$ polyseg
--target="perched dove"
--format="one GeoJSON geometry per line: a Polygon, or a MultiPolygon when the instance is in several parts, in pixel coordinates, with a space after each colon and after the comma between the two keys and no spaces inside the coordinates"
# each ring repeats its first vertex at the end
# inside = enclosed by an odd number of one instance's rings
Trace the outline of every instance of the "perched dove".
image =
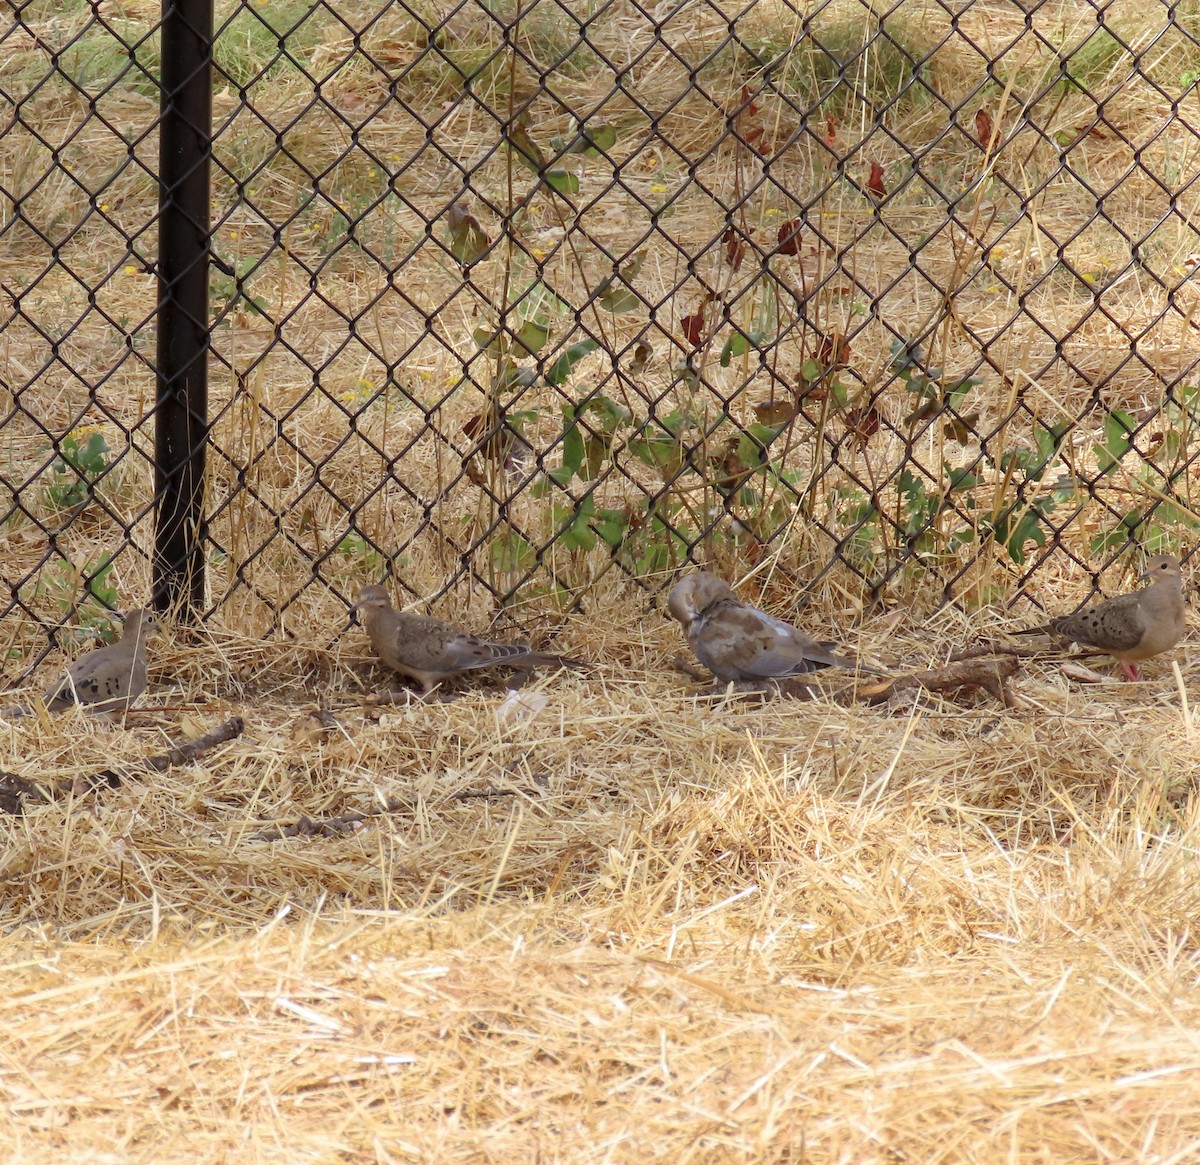
{"type": "MultiPolygon", "coordinates": [[[[160,630],[155,614],[136,608],[125,616],[122,637],[116,642],[88,652],[76,659],[62,676],[45,692],[43,699],[48,710],[57,713],[77,704],[90,711],[111,712],[127,710],[141,695],[147,686],[147,639],[160,630]]],[[[7,716],[27,715],[27,708],[16,707],[3,710],[7,716]]]]}
{"type": "Polygon", "coordinates": [[[439,683],[471,670],[504,665],[526,670],[539,666],[581,666],[576,661],[550,654],[534,652],[528,646],[499,644],[485,641],[451,624],[415,613],[398,611],[393,608],[386,587],[372,584],[361,590],[351,610],[360,612],[369,638],[382,661],[393,669],[420,682],[426,693],[439,683]]]}
{"type": "Polygon", "coordinates": [[[723,683],[793,677],[831,666],[880,674],[851,658],[834,653],[833,645],[815,641],[796,628],[739,599],[731,587],[708,571],[698,570],[686,576],[673,587],[668,600],[669,612],[681,623],[695,656],[723,683]]]}
{"type": "Polygon", "coordinates": [[[1141,678],[1137,663],[1169,650],[1181,639],[1186,629],[1184,596],[1179,562],[1171,555],[1157,555],[1148,560],[1139,580],[1149,584],[1140,590],[1086,607],[1070,615],[1052,618],[1046,626],[1032,629],[1022,633],[1054,633],[1068,640],[1099,648],[1117,660],[1126,678],[1132,681],[1141,678]]]}

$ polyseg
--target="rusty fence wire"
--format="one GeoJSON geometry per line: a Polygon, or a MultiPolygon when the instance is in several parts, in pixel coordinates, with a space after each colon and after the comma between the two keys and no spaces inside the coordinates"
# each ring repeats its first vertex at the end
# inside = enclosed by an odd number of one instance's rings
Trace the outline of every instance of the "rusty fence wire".
{"type": "MultiPolygon", "coordinates": [[[[1132,548],[1189,550],[1200,516],[1193,490],[1200,412],[1195,285],[1200,5],[1089,0],[751,3],[516,0],[261,0],[217,5],[211,67],[211,250],[207,257],[208,388],[203,522],[186,528],[206,571],[202,608],[267,628],[381,576],[426,599],[465,590],[494,606],[547,603],[569,611],[614,578],[658,588],[690,560],[742,573],[762,564],[803,586],[836,585],[870,599],[990,601],[1031,591],[1046,563],[1117,581],[1132,548]]],[[[0,407],[5,603],[49,627],[95,623],[107,608],[140,602],[150,584],[155,514],[172,482],[155,471],[156,349],[166,231],[160,231],[163,11],[144,0],[28,0],[0,15],[0,407]]]]}

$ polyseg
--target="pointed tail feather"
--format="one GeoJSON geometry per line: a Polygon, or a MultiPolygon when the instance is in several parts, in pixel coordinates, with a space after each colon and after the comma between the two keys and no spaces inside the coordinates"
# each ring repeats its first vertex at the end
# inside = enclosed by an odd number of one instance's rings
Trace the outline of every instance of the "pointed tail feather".
{"type": "Polygon", "coordinates": [[[822,641],[816,645],[817,650],[806,651],[806,658],[819,667],[837,667],[845,670],[883,676],[890,674],[861,662],[857,657],[840,653],[836,649],[839,645],[830,641],[822,641]]]}

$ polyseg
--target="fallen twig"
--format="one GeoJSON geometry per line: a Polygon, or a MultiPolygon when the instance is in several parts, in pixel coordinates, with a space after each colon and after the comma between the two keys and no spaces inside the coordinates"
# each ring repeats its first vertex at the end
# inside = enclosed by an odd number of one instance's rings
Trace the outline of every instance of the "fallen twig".
{"type": "Polygon", "coordinates": [[[160,772],[179,764],[191,763],[202,754],[240,735],[244,729],[244,720],[238,715],[195,740],[174,745],[167,752],[150,756],[120,769],[106,769],[96,773],[64,779],[50,783],[41,783],[10,773],[0,773],[0,812],[16,816],[22,815],[26,802],[42,803],[80,792],[119,787],[130,777],[143,772],[160,772]]]}
{"type": "MultiPolygon", "coordinates": [[[[347,812],[333,817],[313,819],[305,815],[290,823],[273,825],[250,836],[251,840],[274,841],[297,837],[336,837],[351,831],[354,827],[372,819],[400,811],[412,811],[412,801],[392,798],[377,809],[347,812]]],[[[490,785],[480,788],[461,790],[447,795],[443,800],[447,803],[512,796],[536,796],[544,794],[550,780],[549,775],[540,773],[533,776],[535,787],[512,786],[507,788],[490,785]]]]}
{"type": "Polygon", "coordinates": [[[192,763],[202,754],[241,735],[244,730],[243,717],[235,716],[211,731],[189,742],[182,742],[173,746],[165,753],[154,755],[121,770],[107,769],[83,780],[95,788],[104,785],[114,788],[119,786],[128,778],[142,772],[160,772],[179,764],[192,763]]]}
{"type": "MultiPolygon", "coordinates": [[[[953,663],[987,657],[1008,656],[1020,659],[1061,658],[1063,654],[1061,648],[1043,646],[1039,647],[1026,647],[1002,643],[991,642],[979,644],[953,653],[949,656],[948,662],[953,663]]],[[[1073,658],[1086,658],[1107,654],[1101,651],[1085,651],[1073,654],[1073,658]]]]}
{"type": "Polygon", "coordinates": [[[350,812],[326,819],[313,819],[305,815],[293,823],[286,825],[276,825],[250,836],[252,840],[273,841],[296,837],[335,837],[350,832],[353,828],[382,811],[374,812],[350,812]]]}
{"type": "Polygon", "coordinates": [[[933,692],[952,692],[963,689],[983,689],[1010,709],[1019,706],[1007,687],[1007,680],[1019,669],[1019,662],[1015,655],[1006,653],[989,659],[975,658],[955,661],[938,668],[871,682],[858,688],[858,695],[870,703],[879,703],[902,691],[920,688],[933,692]]]}
{"type": "Polygon", "coordinates": [[[459,694],[451,692],[443,692],[439,688],[425,694],[412,688],[369,693],[362,701],[367,706],[387,706],[452,702],[460,698],[459,694]]]}

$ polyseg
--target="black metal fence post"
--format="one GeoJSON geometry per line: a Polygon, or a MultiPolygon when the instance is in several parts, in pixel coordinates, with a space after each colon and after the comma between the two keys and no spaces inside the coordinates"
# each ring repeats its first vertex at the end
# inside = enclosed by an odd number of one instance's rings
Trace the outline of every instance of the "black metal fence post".
{"type": "Polygon", "coordinates": [[[213,0],[170,0],[164,6],[161,33],[162,91],[161,98],[158,274],[159,284],[156,414],[156,538],[153,583],[154,605],[159,609],[177,607],[185,618],[203,608],[205,593],[203,545],[205,445],[208,425],[207,388],[213,0]]]}

